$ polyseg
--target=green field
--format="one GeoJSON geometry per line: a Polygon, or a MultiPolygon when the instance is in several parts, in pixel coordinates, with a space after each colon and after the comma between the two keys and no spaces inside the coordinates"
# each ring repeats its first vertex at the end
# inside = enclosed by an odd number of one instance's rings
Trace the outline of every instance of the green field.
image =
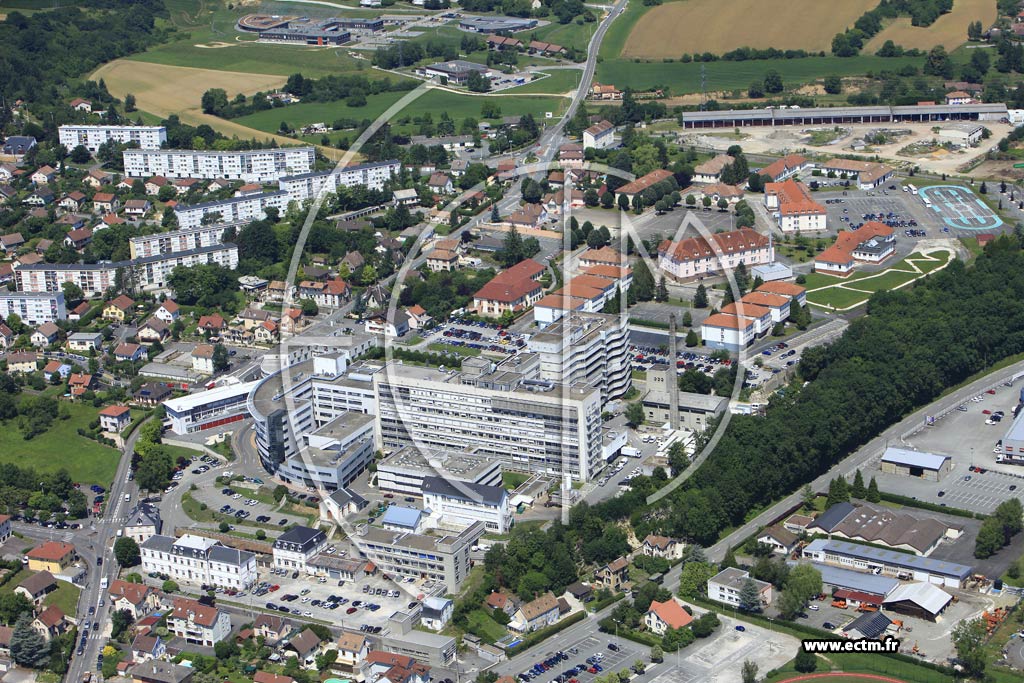
{"type": "Polygon", "coordinates": [[[786,87],[810,82],[828,75],[851,76],[886,70],[894,71],[906,65],[922,66],[924,57],[883,58],[872,56],[861,56],[846,59],[828,56],[798,59],[757,60],[738,62],[719,61],[706,63],[658,62],[637,62],[621,59],[606,59],[597,67],[597,81],[624,88],[628,86],[638,90],[644,90],[656,87],[668,87],[672,95],[701,92],[701,66],[705,69],[707,91],[745,90],[753,81],[763,79],[766,72],[773,69],[780,73],[786,87]]]}
{"type": "Polygon", "coordinates": [[[532,39],[552,43],[568,48],[573,48],[579,50],[585,50],[599,22],[592,22],[580,24],[573,22],[563,25],[554,20],[551,24],[536,29],[527,34],[522,34],[532,39]]]}
{"type": "Polygon", "coordinates": [[[74,616],[77,612],[77,606],[80,593],[80,589],[76,586],[65,581],[57,581],[57,589],[45,597],[43,605],[48,606],[57,606],[65,615],[74,616]]]}
{"type": "MultiPolygon", "coordinates": [[[[520,115],[531,113],[541,122],[545,117],[545,112],[552,111],[556,117],[561,114],[567,103],[567,99],[552,97],[509,97],[491,98],[453,93],[441,90],[431,90],[407,106],[397,118],[409,117],[413,118],[430,113],[435,123],[440,120],[440,112],[446,112],[457,122],[467,117],[480,118],[481,107],[485,101],[496,102],[500,107],[503,115],[520,115]]],[[[294,129],[313,122],[323,122],[329,125],[335,120],[343,118],[360,120],[377,118],[406,93],[391,92],[368,96],[365,107],[349,107],[343,102],[317,103],[305,103],[259,112],[232,120],[238,124],[268,132],[277,132],[282,121],[287,121],[294,129]]],[[[400,130],[402,123],[395,127],[400,130]]]]}
{"type": "Polygon", "coordinates": [[[488,642],[491,643],[501,638],[507,634],[506,629],[497,622],[482,608],[470,612],[466,617],[470,625],[470,631],[475,633],[488,642]]]}
{"type": "Polygon", "coordinates": [[[633,28],[642,15],[652,8],[642,3],[629,3],[623,13],[613,21],[602,41],[599,55],[602,60],[613,60],[618,59],[633,28]]]}
{"type": "Polygon", "coordinates": [[[86,429],[89,423],[96,418],[98,410],[90,405],[62,402],[62,406],[70,410],[71,417],[66,420],[55,419],[49,431],[27,441],[22,438],[21,432],[13,422],[4,423],[0,431],[0,462],[22,466],[30,466],[42,472],[52,472],[65,468],[73,480],[86,485],[97,484],[108,486],[113,478],[121,455],[119,451],[77,434],[79,428],[86,429]]]}
{"type": "Polygon", "coordinates": [[[889,268],[880,272],[856,272],[848,277],[843,278],[817,273],[811,273],[806,276],[806,282],[808,302],[823,308],[841,310],[858,306],[866,302],[874,292],[893,289],[902,286],[931,272],[942,266],[952,258],[952,253],[946,252],[945,260],[939,253],[930,255],[914,254],[894,264],[889,268]]]}
{"type": "Polygon", "coordinates": [[[568,92],[578,88],[582,72],[574,69],[560,69],[547,72],[546,77],[536,79],[511,91],[517,94],[536,93],[552,93],[559,94],[568,92]]]}

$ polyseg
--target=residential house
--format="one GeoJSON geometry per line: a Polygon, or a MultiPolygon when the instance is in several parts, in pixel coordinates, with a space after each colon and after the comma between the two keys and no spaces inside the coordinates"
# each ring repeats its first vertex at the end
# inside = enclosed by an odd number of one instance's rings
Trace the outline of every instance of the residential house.
{"type": "Polygon", "coordinates": [[[408,318],[410,329],[417,330],[422,330],[431,327],[433,323],[433,319],[422,306],[415,304],[405,309],[408,318]]]}
{"type": "Polygon", "coordinates": [[[492,609],[497,609],[503,611],[510,617],[514,615],[518,608],[516,601],[513,597],[503,592],[494,591],[489,594],[485,600],[485,604],[492,609]]]}
{"type": "Polygon", "coordinates": [[[226,612],[191,599],[177,598],[173,602],[173,608],[166,620],[168,630],[177,637],[184,639],[187,643],[211,647],[229,636],[231,629],[230,617],[226,612]]]}
{"type": "Polygon", "coordinates": [[[124,211],[125,215],[134,218],[142,218],[151,211],[152,205],[150,201],[145,199],[128,199],[124,205],[124,211]]]}
{"type": "Polygon", "coordinates": [[[47,642],[67,631],[70,625],[62,610],[52,604],[39,612],[31,623],[31,628],[42,637],[47,642]]]}
{"type": "Polygon", "coordinates": [[[87,174],[83,180],[84,184],[95,189],[97,189],[112,182],[113,176],[108,172],[98,169],[92,169],[87,174]]]}
{"type": "Polygon", "coordinates": [[[452,192],[454,188],[451,178],[447,174],[438,172],[431,175],[427,183],[428,188],[438,194],[448,194],[452,192]]]}
{"type": "Polygon", "coordinates": [[[193,667],[155,660],[151,660],[132,667],[130,671],[131,683],[191,683],[194,671],[193,667]]]}
{"type": "Polygon", "coordinates": [[[372,314],[366,318],[365,327],[366,332],[370,334],[382,334],[386,337],[393,338],[403,336],[410,331],[409,318],[403,309],[397,307],[394,311],[388,310],[382,311],[372,314]]]}
{"type": "Polygon", "coordinates": [[[757,542],[771,547],[773,551],[785,555],[790,555],[798,546],[799,540],[796,534],[779,525],[775,525],[764,530],[757,538],[757,542]]]}
{"type": "Polygon", "coordinates": [[[79,559],[74,545],[68,543],[55,541],[47,541],[32,549],[27,554],[29,571],[46,571],[56,575],[61,574],[79,559]]]}
{"type": "Polygon", "coordinates": [[[857,263],[878,264],[895,254],[895,233],[891,227],[876,221],[869,221],[856,230],[839,232],[833,245],[829,247],[814,258],[815,272],[844,277],[852,273],[857,263]]]}
{"type": "Polygon", "coordinates": [[[0,236],[0,247],[6,254],[10,254],[14,252],[26,242],[20,232],[16,232],[0,236]]]}
{"type": "Polygon", "coordinates": [[[315,661],[317,655],[321,653],[322,649],[322,641],[311,629],[307,628],[300,633],[292,637],[285,646],[285,652],[286,656],[293,656],[298,660],[300,667],[308,669],[313,669],[316,665],[315,661]]]}
{"type": "Polygon", "coordinates": [[[193,350],[191,354],[192,366],[194,370],[203,374],[211,375],[215,373],[214,364],[214,346],[209,344],[198,344],[193,350]]]}
{"type": "Polygon", "coordinates": [[[93,234],[92,228],[84,227],[71,230],[67,233],[64,239],[64,244],[69,247],[79,252],[92,241],[93,234]]]}
{"type": "Polygon", "coordinates": [[[351,297],[351,289],[346,281],[339,279],[334,279],[324,282],[304,281],[300,283],[298,293],[300,297],[312,299],[318,307],[331,308],[338,308],[344,305],[351,297]]]}
{"type": "Polygon", "coordinates": [[[426,254],[426,264],[428,269],[433,272],[449,272],[457,269],[460,257],[457,252],[445,249],[440,249],[435,247],[426,254]]]}
{"type": "Polygon", "coordinates": [[[583,167],[585,159],[584,151],[581,145],[574,143],[568,143],[560,146],[558,155],[559,163],[564,169],[579,168],[583,167]]]}
{"type": "Polygon", "coordinates": [[[48,346],[54,343],[58,340],[60,333],[60,328],[55,324],[51,322],[46,322],[39,326],[32,334],[30,339],[33,346],[40,347],[48,346]]]}
{"type": "Polygon", "coordinates": [[[720,154],[694,167],[693,181],[697,183],[718,183],[721,177],[721,174],[725,168],[733,163],[734,158],[727,154],[720,154]]]}
{"type": "Polygon", "coordinates": [[[137,330],[136,336],[140,343],[146,345],[158,342],[162,342],[170,336],[170,332],[167,323],[151,315],[137,330]]]}
{"type": "Polygon", "coordinates": [[[615,144],[615,126],[607,120],[603,120],[583,130],[583,144],[584,150],[592,148],[599,149],[605,149],[615,144]]]}
{"type": "Polygon", "coordinates": [[[30,180],[32,183],[38,185],[52,183],[56,177],[57,170],[45,164],[30,175],[30,180]]]}
{"type": "Polygon", "coordinates": [[[154,176],[145,181],[144,185],[145,191],[147,195],[157,195],[162,188],[169,185],[170,181],[166,177],[160,176],[154,176]]]}
{"type": "Polygon", "coordinates": [[[120,201],[113,193],[99,192],[92,197],[93,209],[95,213],[107,214],[116,213],[121,207],[120,201]]]}
{"type": "Polygon", "coordinates": [[[164,384],[153,382],[148,382],[135,391],[132,396],[132,402],[142,406],[151,407],[161,404],[171,396],[172,390],[164,384]]]}
{"type": "Polygon", "coordinates": [[[656,169],[620,187],[616,192],[617,196],[625,196],[631,203],[636,195],[640,195],[645,191],[652,187],[661,183],[666,183],[666,185],[671,185],[671,189],[675,190],[674,176],[672,172],[664,169],[656,169]]]}
{"type": "Polygon", "coordinates": [[[295,683],[295,679],[286,675],[261,671],[257,671],[253,677],[253,683],[295,683]]]}
{"type": "Polygon", "coordinates": [[[673,596],[664,602],[652,601],[644,617],[644,624],[649,631],[659,636],[663,636],[669,629],[673,630],[683,628],[690,624],[693,620],[692,615],[687,612],[673,596]]]}
{"type": "Polygon", "coordinates": [[[604,587],[612,591],[616,591],[621,590],[628,581],[628,575],[629,561],[624,557],[620,557],[598,569],[595,575],[595,579],[604,587]]]}
{"type": "Polygon", "coordinates": [[[125,295],[119,295],[104,306],[102,317],[106,320],[114,321],[122,323],[131,318],[132,314],[132,310],[135,304],[134,300],[125,295]]]}
{"type": "Polygon", "coordinates": [[[16,586],[13,592],[21,595],[30,601],[37,608],[42,605],[43,601],[48,594],[57,589],[56,578],[48,571],[39,571],[27,577],[16,586]]]}
{"type": "Polygon", "coordinates": [[[127,406],[119,405],[112,405],[106,407],[99,412],[100,427],[105,432],[113,434],[119,434],[131,423],[131,414],[130,410],[127,406]]]}
{"type": "Polygon", "coordinates": [[[103,338],[102,333],[77,332],[68,336],[67,342],[67,346],[70,351],[82,353],[87,353],[90,351],[98,351],[102,348],[103,338]]]}
{"type": "Polygon", "coordinates": [[[94,378],[92,374],[78,373],[68,376],[68,384],[72,397],[77,397],[94,388],[94,378]]]}
{"type": "Polygon", "coordinates": [[[166,645],[159,635],[137,635],[133,641],[131,647],[132,660],[138,663],[142,663],[153,660],[159,660],[164,658],[167,650],[166,645]]]}
{"type": "Polygon", "coordinates": [[[16,162],[20,162],[29,151],[29,150],[37,145],[36,139],[31,136],[8,136],[4,142],[0,150],[4,155],[13,156],[16,162]]]}
{"type": "Polygon", "coordinates": [[[117,362],[132,362],[140,360],[146,357],[146,349],[142,345],[133,343],[126,342],[118,345],[114,351],[114,357],[117,362]]]}
{"type": "Polygon", "coordinates": [[[56,197],[53,191],[47,185],[43,185],[38,187],[25,199],[23,203],[33,206],[38,207],[46,206],[54,202],[56,197]]]}
{"type": "Polygon", "coordinates": [[[589,94],[590,98],[596,100],[619,100],[623,99],[623,92],[611,85],[594,82],[590,89],[589,94]]]}
{"type": "Polygon", "coordinates": [[[208,335],[216,336],[225,330],[227,326],[223,317],[218,312],[210,315],[204,315],[199,318],[197,327],[199,331],[208,335]]]}
{"type": "Polygon", "coordinates": [[[516,611],[508,625],[509,630],[519,633],[526,633],[552,625],[558,621],[559,615],[559,606],[556,598],[550,591],[541,595],[532,601],[525,603],[516,611]]]}
{"type": "Polygon", "coordinates": [[[440,631],[451,621],[454,604],[452,600],[447,598],[430,596],[421,601],[421,610],[420,617],[422,625],[431,630],[436,631],[440,631]]]}
{"type": "Polygon", "coordinates": [[[165,299],[153,314],[156,318],[168,324],[175,322],[180,316],[180,312],[178,304],[171,299],[165,299]]]}
{"type": "Polygon", "coordinates": [[[253,329],[253,338],[256,343],[264,344],[271,343],[278,338],[279,326],[274,320],[268,320],[253,329]]]}
{"type": "Polygon", "coordinates": [[[6,350],[15,341],[15,335],[11,329],[6,323],[0,322],[0,349],[6,350]]]}
{"type": "Polygon", "coordinates": [[[369,652],[369,644],[365,636],[345,631],[340,635],[336,644],[338,654],[335,664],[347,672],[355,672],[366,659],[369,652]]]}
{"type": "Polygon", "coordinates": [[[70,374],[71,370],[71,366],[58,360],[51,360],[45,364],[42,370],[44,379],[48,382],[52,382],[55,375],[62,379],[66,379],[70,374]]]}
{"type": "Polygon", "coordinates": [[[99,223],[94,227],[94,232],[97,232],[103,229],[126,224],[126,221],[113,213],[107,213],[101,218],[99,223]]]}
{"type": "Polygon", "coordinates": [[[736,607],[740,606],[740,595],[744,585],[748,580],[753,581],[759,592],[762,606],[766,606],[772,603],[772,584],[751,578],[748,572],[740,569],[730,567],[723,570],[707,581],[707,594],[710,599],[736,607]]]}
{"type": "Polygon", "coordinates": [[[803,156],[793,154],[782,157],[771,164],[759,170],[758,173],[763,176],[767,176],[772,183],[779,183],[800,173],[811,168],[810,162],[803,156]]]}
{"type": "Polygon", "coordinates": [[[124,523],[124,535],[140,545],[144,543],[152,537],[159,534],[162,530],[162,522],[159,508],[153,504],[141,502],[129,513],[124,523]]]}
{"type": "Polygon", "coordinates": [[[255,635],[259,637],[263,637],[267,643],[272,644],[277,642],[284,638],[288,633],[290,629],[289,621],[284,617],[279,615],[273,614],[260,613],[253,623],[253,630],[255,635]]]}
{"type": "Polygon", "coordinates": [[[74,98],[70,103],[71,108],[77,111],[88,113],[92,113],[92,103],[88,100],[81,98],[74,98]]]}
{"type": "Polygon", "coordinates": [[[34,352],[14,352],[7,354],[6,359],[8,372],[15,373],[29,373],[38,370],[38,354],[34,352]]]}
{"type": "Polygon", "coordinates": [[[252,330],[260,326],[265,322],[273,319],[273,315],[268,311],[252,308],[245,308],[238,316],[238,319],[246,330],[252,330]]]}
{"type": "Polygon", "coordinates": [[[161,605],[160,596],[157,590],[144,584],[131,583],[120,579],[115,579],[110,585],[107,592],[111,600],[112,610],[127,610],[136,621],[150,614],[161,605]]]}
{"type": "Polygon", "coordinates": [[[59,200],[58,207],[67,211],[76,212],[80,210],[86,201],[86,197],[85,194],[79,191],[74,191],[67,194],[59,200]]]}
{"type": "Polygon", "coordinates": [[[683,543],[672,538],[651,534],[645,538],[641,547],[642,554],[649,556],[662,558],[672,560],[680,558],[684,547],[683,543]]]}

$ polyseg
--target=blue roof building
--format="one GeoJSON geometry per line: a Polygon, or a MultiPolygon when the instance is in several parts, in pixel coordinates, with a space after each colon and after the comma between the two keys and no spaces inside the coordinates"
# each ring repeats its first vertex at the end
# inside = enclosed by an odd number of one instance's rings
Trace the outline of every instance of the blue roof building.
{"type": "Polygon", "coordinates": [[[418,532],[424,513],[422,510],[392,504],[387,509],[382,518],[382,523],[384,528],[397,531],[418,532]]]}

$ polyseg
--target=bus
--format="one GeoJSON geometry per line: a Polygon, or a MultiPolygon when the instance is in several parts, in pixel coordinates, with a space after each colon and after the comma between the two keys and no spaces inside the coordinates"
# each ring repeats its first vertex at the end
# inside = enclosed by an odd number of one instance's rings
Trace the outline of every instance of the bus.
{"type": "Polygon", "coordinates": [[[912,184],[908,184],[907,186],[910,193],[915,195],[918,194],[918,189],[912,184]]]}

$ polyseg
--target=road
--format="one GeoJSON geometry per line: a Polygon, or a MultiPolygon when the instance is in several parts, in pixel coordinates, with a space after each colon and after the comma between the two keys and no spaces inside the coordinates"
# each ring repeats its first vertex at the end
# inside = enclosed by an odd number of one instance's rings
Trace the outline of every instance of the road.
{"type": "Polygon", "coordinates": [[[107,507],[102,518],[94,518],[91,526],[80,531],[75,540],[78,553],[88,568],[83,590],[79,599],[77,616],[80,624],[87,618],[102,625],[101,630],[91,630],[83,654],[73,657],[65,680],[73,682],[80,681],[84,672],[93,671],[99,677],[96,658],[107,639],[110,603],[106,601],[99,607],[99,602],[105,592],[100,587],[101,579],[105,577],[111,582],[117,575],[118,568],[111,551],[115,534],[130,510],[137,503],[138,491],[134,484],[127,481],[131,460],[130,455],[141,431],[137,428],[127,440],[114,478],[108,487],[107,507]],[[96,607],[96,614],[90,618],[87,612],[90,606],[96,607]],[[125,492],[131,494],[132,502],[126,503],[124,499],[125,492]],[[104,559],[101,567],[96,564],[97,557],[104,559]]]}
{"type": "MultiPolygon", "coordinates": [[[[888,444],[902,443],[904,439],[923,425],[926,417],[930,415],[934,416],[955,408],[973,396],[983,393],[987,389],[1006,381],[1016,373],[1024,371],[1024,360],[1015,364],[980,378],[944,397],[916,411],[888,429],[853,453],[812,482],[811,486],[818,492],[827,490],[829,481],[837,476],[852,477],[856,470],[863,467],[867,462],[882,452],[888,444]]],[[[709,560],[713,562],[721,561],[727,549],[738,547],[743,540],[787,511],[801,503],[801,496],[799,491],[776,503],[708,549],[706,553],[709,560]]],[[[678,582],[682,565],[675,566],[666,573],[664,586],[674,587],[678,582]]]]}

